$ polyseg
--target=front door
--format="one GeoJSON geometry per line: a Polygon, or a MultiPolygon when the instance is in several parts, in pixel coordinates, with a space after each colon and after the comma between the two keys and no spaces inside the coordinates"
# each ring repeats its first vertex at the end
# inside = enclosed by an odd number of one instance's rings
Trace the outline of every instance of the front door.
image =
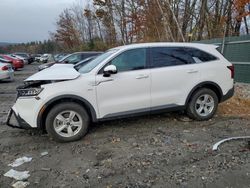
{"type": "Polygon", "coordinates": [[[98,74],[96,78],[96,82],[97,100],[99,112],[99,118],[108,118],[116,116],[128,115],[133,113],[149,111],[150,107],[150,72],[147,68],[147,49],[143,48],[134,49],[123,52],[108,63],[108,65],[111,64],[115,65],[117,67],[118,73],[114,74],[109,77],[103,77],[102,73],[98,74]]]}

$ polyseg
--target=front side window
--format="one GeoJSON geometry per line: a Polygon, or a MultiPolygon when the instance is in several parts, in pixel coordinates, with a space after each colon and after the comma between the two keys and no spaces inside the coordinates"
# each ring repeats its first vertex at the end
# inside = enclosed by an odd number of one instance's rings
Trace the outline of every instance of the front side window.
{"type": "Polygon", "coordinates": [[[141,48],[139,49],[134,49],[126,51],[122,53],[113,59],[109,64],[115,65],[117,68],[118,72],[122,72],[127,71],[144,69],[146,66],[146,50],[145,48],[141,48]]]}
{"type": "Polygon", "coordinates": [[[194,59],[184,51],[184,49],[180,47],[154,47],[156,48],[151,48],[151,59],[152,59],[151,63],[151,67],[159,67],[174,66],[181,65],[190,64],[194,63],[194,59]]]}

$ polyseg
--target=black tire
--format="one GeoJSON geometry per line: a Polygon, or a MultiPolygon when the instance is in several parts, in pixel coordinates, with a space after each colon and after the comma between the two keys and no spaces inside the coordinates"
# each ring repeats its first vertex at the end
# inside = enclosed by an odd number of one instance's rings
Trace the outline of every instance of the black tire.
{"type": "MultiPolygon", "coordinates": [[[[216,112],[217,111],[218,103],[218,97],[214,91],[210,89],[206,88],[202,88],[198,90],[197,90],[191,97],[187,106],[187,115],[191,118],[195,120],[202,121],[208,120],[212,118],[216,112]],[[210,111],[206,116],[204,109],[204,115],[200,115],[197,111],[198,109],[196,110],[197,107],[200,107],[198,103],[197,103],[199,98],[200,99],[205,95],[209,95],[211,98],[208,99],[213,100],[214,104],[213,108],[212,108],[208,111],[210,111]]],[[[207,107],[205,108],[209,108],[211,107],[207,107]]],[[[202,105],[204,105],[203,103],[202,105]]]]}
{"type": "MultiPolygon", "coordinates": [[[[64,102],[53,107],[49,112],[46,118],[46,129],[48,133],[55,141],[62,142],[69,142],[76,141],[82,138],[86,135],[90,123],[89,116],[85,109],[80,105],[76,103],[72,102],[64,102]],[[56,122],[62,123],[63,125],[61,127],[66,125],[68,123],[63,124],[63,123],[65,121],[59,122],[61,121],[55,118],[61,113],[65,113],[64,117],[67,115],[66,111],[72,112],[72,111],[76,113],[76,116],[74,116],[74,120],[75,118],[79,121],[81,120],[80,124],[82,125],[81,128],[72,127],[71,125],[67,125],[71,127],[71,131],[74,128],[78,129],[76,134],[69,137],[66,137],[59,134],[66,134],[68,133],[63,133],[63,131],[68,131],[67,127],[64,128],[61,133],[57,133],[56,128],[55,130],[56,122]]],[[[64,119],[65,120],[69,121],[69,117],[64,119]]]]}

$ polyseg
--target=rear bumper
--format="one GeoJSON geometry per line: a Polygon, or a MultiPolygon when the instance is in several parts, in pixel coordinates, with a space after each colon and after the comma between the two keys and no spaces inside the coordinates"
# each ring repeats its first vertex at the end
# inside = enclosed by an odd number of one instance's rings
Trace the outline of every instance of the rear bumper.
{"type": "Polygon", "coordinates": [[[227,100],[233,96],[234,94],[234,87],[228,91],[225,95],[223,95],[220,102],[223,102],[227,100]]]}
{"type": "Polygon", "coordinates": [[[8,114],[6,121],[6,125],[13,128],[26,129],[32,129],[32,127],[24,120],[18,115],[15,112],[12,108],[11,108],[8,114]],[[13,122],[15,123],[10,123],[13,122]]]}

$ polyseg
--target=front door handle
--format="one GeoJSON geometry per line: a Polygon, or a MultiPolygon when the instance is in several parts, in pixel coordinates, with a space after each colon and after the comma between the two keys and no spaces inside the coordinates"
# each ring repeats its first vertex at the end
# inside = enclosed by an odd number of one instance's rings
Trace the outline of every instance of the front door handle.
{"type": "Polygon", "coordinates": [[[186,72],[191,74],[192,73],[198,73],[198,70],[189,70],[186,72]]]}
{"type": "Polygon", "coordinates": [[[139,75],[135,78],[138,79],[145,79],[149,77],[149,75],[139,75]]]}

